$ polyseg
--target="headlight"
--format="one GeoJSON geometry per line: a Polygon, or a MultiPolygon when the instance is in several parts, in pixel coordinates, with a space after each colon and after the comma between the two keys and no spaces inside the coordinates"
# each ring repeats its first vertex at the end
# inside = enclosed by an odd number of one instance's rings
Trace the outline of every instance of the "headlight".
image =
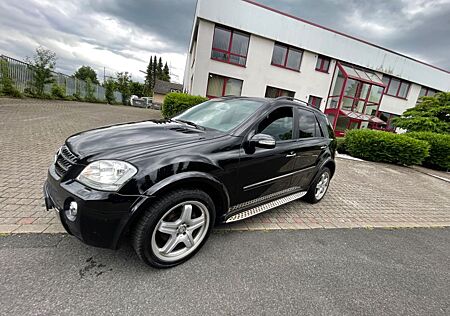
{"type": "Polygon", "coordinates": [[[90,163],[88,166],[87,165],[77,178],[78,181],[92,188],[107,191],[117,191],[132,177],[137,173],[137,169],[132,165],[126,162],[114,160],[101,160],[90,163]]]}
{"type": "Polygon", "coordinates": [[[58,157],[61,151],[62,147],[60,147],[57,151],[54,156],[54,163],[56,163],[58,157]]]}

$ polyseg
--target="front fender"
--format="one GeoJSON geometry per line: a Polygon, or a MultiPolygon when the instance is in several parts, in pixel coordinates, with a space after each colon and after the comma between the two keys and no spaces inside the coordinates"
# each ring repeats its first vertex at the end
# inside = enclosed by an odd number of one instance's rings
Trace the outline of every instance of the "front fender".
{"type": "Polygon", "coordinates": [[[228,210],[230,201],[228,191],[224,185],[218,180],[212,176],[206,173],[197,171],[190,171],[176,174],[168,177],[149,188],[133,205],[129,213],[122,219],[116,232],[113,244],[113,248],[118,248],[121,239],[130,227],[150,206],[155,199],[169,191],[174,189],[186,187],[190,188],[194,187],[203,189],[209,194],[218,208],[217,218],[219,218],[228,210]]]}

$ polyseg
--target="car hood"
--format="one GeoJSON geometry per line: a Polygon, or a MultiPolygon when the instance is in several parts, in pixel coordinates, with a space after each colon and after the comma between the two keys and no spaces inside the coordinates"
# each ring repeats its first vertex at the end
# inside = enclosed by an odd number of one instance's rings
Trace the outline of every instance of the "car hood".
{"type": "Polygon", "coordinates": [[[214,130],[202,130],[186,124],[177,122],[170,120],[150,120],[147,121],[128,123],[104,127],[79,133],[67,138],[66,143],[71,151],[82,159],[88,159],[92,157],[106,159],[122,159],[131,158],[137,155],[175,147],[192,143],[197,143],[202,140],[223,136],[224,134],[214,130]]]}

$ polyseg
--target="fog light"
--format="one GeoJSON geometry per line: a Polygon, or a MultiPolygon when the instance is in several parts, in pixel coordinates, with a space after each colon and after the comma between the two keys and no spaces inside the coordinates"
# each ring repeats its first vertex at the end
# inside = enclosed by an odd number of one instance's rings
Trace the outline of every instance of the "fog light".
{"type": "Polygon", "coordinates": [[[70,202],[69,209],[65,211],[66,216],[68,220],[73,221],[75,221],[77,213],[77,209],[78,207],[76,202],[75,201],[71,201],[73,202],[70,202]]]}

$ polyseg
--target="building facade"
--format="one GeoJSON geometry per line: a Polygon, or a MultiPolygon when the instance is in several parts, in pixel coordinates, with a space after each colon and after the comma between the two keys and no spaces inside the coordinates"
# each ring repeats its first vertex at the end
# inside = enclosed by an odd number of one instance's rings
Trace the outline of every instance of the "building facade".
{"type": "Polygon", "coordinates": [[[298,18],[249,0],[198,0],[186,65],[184,80],[184,90],[191,94],[212,97],[235,95],[266,97],[291,96],[304,101],[326,113],[339,135],[347,129],[368,128],[392,130],[391,119],[401,114],[407,109],[413,107],[421,95],[433,95],[436,91],[450,91],[450,72],[359,39],[298,18]]]}
{"type": "Polygon", "coordinates": [[[173,83],[166,81],[156,79],[153,91],[152,103],[155,105],[160,106],[164,103],[165,96],[169,93],[174,92],[181,92],[183,91],[183,87],[181,84],[173,83]]]}

